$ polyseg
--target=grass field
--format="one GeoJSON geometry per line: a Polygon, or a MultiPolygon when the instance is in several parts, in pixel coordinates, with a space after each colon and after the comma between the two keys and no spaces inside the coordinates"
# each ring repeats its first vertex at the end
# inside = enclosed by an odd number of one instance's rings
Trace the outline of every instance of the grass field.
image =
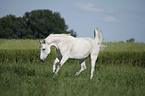
{"type": "Polygon", "coordinates": [[[145,59],[144,61],[145,55],[145,43],[105,43],[103,44],[110,46],[100,53],[96,65],[93,79],[91,80],[89,79],[90,75],[90,61],[89,57],[86,61],[87,69],[83,72],[77,77],[73,76],[80,68],[80,64],[79,66],[78,60],[74,60],[72,59],[67,61],[59,72],[57,77],[53,78],[52,67],[52,63],[56,56],[55,49],[56,48],[52,48],[52,51],[48,57],[45,63],[41,63],[39,60],[39,40],[10,40],[0,39],[0,96],[144,96],[145,94],[145,59]]]}
{"type": "Polygon", "coordinates": [[[0,96],[144,96],[145,94],[145,81],[145,72],[144,74],[145,70],[144,68],[128,66],[116,65],[105,65],[97,64],[95,73],[94,74],[94,78],[91,80],[89,80],[90,72],[90,66],[88,65],[87,67],[88,69],[81,73],[79,77],[75,77],[74,75],[76,71],[78,71],[80,67],[79,64],[72,64],[78,62],[76,61],[72,62],[71,60],[72,63],[69,62],[63,66],[58,75],[54,78],[53,79],[52,67],[51,63],[46,64],[38,63],[27,63],[17,64],[13,63],[5,64],[0,64],[0,96]]]}

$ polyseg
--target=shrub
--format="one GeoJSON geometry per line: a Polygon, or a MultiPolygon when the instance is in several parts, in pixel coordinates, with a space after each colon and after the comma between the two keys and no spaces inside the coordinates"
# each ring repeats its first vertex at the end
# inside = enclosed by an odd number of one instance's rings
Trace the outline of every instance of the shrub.
{"type": "Polygon", "coordinates": [[[135,40],[136,39],[132,38],[128,40],[125,41],[128,42],[133,42],[134,44],[135,40]]]}

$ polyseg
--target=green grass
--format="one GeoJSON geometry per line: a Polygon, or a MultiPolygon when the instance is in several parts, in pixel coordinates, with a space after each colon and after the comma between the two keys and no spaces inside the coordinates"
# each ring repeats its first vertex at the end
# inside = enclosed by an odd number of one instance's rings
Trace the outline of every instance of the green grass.
{"type": "Polygon", "coordinates": [[[0,49],[39,49],[40,48],[39,45],[40,47],[39,40],[24,39],[18,40],[20,39],[0,39],[0,49]]]}
{"type": "MultiPolygon", "coordinates": [[[[107,65],[97,64],[93,79],[91,80],[89,79],[90,73],[90,64],[87,64],[87,70],[81,73],[79,77],[74,76],[75,72],[79,70],[80,68],[79,63],[78,65],[77,60],[72,60],[74,61],[69,61],[65,64],[64,65],[57,76],[53,78],[52,68],[52,64],[49,62],[44,64],[42,63],[26,63],[18,64],[12,63],[4,64],[0,64],[0,96],[144,96],[145,94],[145,81],[145,69],[140,67],[125,66],[119,65],[107,65]]],[[[87,60],[87,63],[89,63],[89,60],[87,60]]]]}
{"type": "Polygon", "coordinates": [[[118,42],[120,43],[113,42],[105,43],[103,44],[109,46],[102,52],[99,55],[96,65],[93,79],[89,80],[91,67],[90,66],[90,61],[89,57],[86,61],[87,69],[80,74],[80,76],[76,77],[74,76],[76,72],[80,69],[80,64],[79,66],[78,60],[69,59],[62,67],[59,72],[57,76],[53,78],[52,67],[52,63],[56,56],[55,50],[54,46],[51,51],[51,52],[47,58],[45,63],[41,63],[39,60],[40,51],[39,48],[39,40],[19,40],[11,39],[13,40],[0,39],[0,96],[144,96],[145,94],[145,65],[145,43],[128,43],[118,42]]]}
{"type": "Polygon", "coordinates": [[[109,47],[105,48],[105,51],[110,52],[144,52],[145,50],[145,43],[136,43],[130,42],[132,43],[117,42],[106,42],[108,43],[103,43],[103,44],[108,46],[109,47]]]}

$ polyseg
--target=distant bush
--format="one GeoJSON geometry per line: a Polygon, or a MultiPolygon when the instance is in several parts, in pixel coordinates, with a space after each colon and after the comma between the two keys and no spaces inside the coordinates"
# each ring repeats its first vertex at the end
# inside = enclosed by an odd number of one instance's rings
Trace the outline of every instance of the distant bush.
{"type": "Polygon", "coordinates": [[[126,43],[123,41],[119,41],[119,43],[126,43]]]}
{"type": "Polygon", "coordinates": [[[128,42],[133,42],[134,44],[135,40],[136,39],[132,38],[125,41],[128,42]]]}

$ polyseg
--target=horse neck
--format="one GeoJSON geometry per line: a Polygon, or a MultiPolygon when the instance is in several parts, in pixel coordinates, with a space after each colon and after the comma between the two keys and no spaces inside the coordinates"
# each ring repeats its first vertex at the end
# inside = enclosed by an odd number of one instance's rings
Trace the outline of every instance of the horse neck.
{"type": "Polygon", "coordinates": [[[64,37],[50,37],[45,39],[47,43],[51,46],[55,46],[57,49],[58,47],[59,42],[61,42],[63,38],[64,37]]]}
{"type": "Polygon", "coordinates": [[[56,44],[52,43],[51,42],[50,47],[53,46],[55,46],[58,50],[58,46],[56,44]]]}

